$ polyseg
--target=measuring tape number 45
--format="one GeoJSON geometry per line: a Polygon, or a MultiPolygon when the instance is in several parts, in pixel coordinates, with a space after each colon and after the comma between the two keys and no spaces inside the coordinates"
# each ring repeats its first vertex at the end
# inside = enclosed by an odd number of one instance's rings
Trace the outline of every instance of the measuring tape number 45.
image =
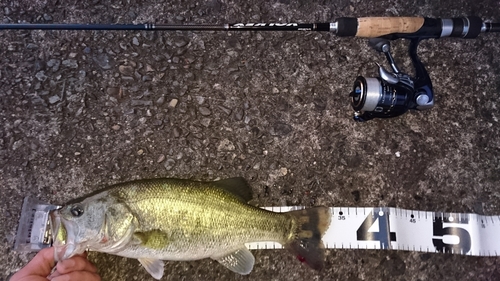
{"type": "MultiPolygon", "coordinates": [[[[479,256],[500,256],[500,216],[486,216],[473,214],[434,212],[381,207],[330,207],[332,221],[323,238],[326,249],[387,249],[426,252],[435,252],[479,256]]],[[[28,197],[24,201],[21,217],[14,247],[18,251],[37,251],[50,245],[51,237],[48,215],[49,211],[58,208],[58,206],[47,204],[28,197]]],[[[284,248],[279,243],[271,242],[246,243],[248,249],[279,249],[284,248]]],[[[303,206],[288,206],[286,207],[263,207],[274,212],[284,212],[303,209],[303,206]]]]}
{"type": "MultiPolygon", "coordinates": [[[[375,207],[331,207],[332,222],[323,239],[326,248],[337,249],[388,249],[427,252],[436,252],[480,256],[498,256],[500,252],[500,216],[485,216],[474,214],[451,213],[409,210],[397,208],[375,207]]],[[[282,248],[280,244],[268,242],[246,244],[251,249],[267,249],[282,248]]],[[[302,207],[266,207],[265,209],[277,212],[284,212],[304,208],[302,207]]]]}

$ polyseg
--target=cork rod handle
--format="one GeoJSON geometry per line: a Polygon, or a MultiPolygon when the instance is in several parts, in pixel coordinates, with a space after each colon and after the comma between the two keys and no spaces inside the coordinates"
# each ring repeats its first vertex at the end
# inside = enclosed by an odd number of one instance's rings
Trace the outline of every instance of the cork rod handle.
{"type": "Polygon", "coordinates": [[[362,18],[358,18],[358,27],[356,35],[358,37],[368,37],[370,38],[377,37],[393,33],[413,33],[419,30],[423,25],[424,21],[424,17],[366,17],[362,18]]]}
{"type": "Polygon", "coordinates": [[[424,17],[363,17],[361,18],[342,18],[338,19],[338,26],[337,35],[342,36],[369,37],[368,38],[378,37],[394,33],[413,33],[418,31],[424,24],[424,17]]]}

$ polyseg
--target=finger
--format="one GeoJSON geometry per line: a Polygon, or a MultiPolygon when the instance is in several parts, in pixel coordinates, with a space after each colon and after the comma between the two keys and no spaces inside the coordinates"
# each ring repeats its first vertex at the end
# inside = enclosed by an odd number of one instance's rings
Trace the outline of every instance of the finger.
{"type": "Polygon", "coordinates": [[[61,275],[61,273],[60,273],[56,270],[53,272],[48,276],[47,277],[48,280],[52,280],[53,278],[61,275]]]}
{"type": "Polygon", "coordinates": [[[52,269],[55,265],[54,256],[54,247],[49,247],[51,248],[46,248],[41,250],[25,267],[18,272],[22,276],[28,275],[46,276],[50,274],[52,269]]]}
{"type": "Polygon", "coordinates": [[[86,271],[94,273],[97,272],[97,268],[89,261],[84,257],[79,255],[80,256],[75,256],[69,259],[65,260],[62,261],[57,264],[57,270],[60,274],[64,274],[75,271],[86,271]]]}
{"type": "Polygon", "coordinates": [[[9,281],[45,281],[48,280],[44,277],[38,276],[30,276],[18,277],[18,275],[13,275],[9,281]]]}
{"type": "Polygon", "coordinates": [[[54,278],[50,281],[71,281],[76,280],[95,281],[100,281],[101,279],[99,275],[95,273],[86,271],[74,271],[67,274],[61,275],[54,278]]]}

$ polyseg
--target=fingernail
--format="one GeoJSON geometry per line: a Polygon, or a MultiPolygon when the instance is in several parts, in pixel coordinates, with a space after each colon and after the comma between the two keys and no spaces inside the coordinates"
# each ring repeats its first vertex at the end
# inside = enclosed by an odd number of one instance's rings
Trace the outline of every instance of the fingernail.
{"type": "Polygon", "coordinates": [[[65,260],[63,263],[65,268],[71,268],[75,266],[75,261],[72,259],[67,259],[69,260],[65,260]]]}
{"type": "Polygon", "coordinates": [[[68,281],[70,280],[69,275],[62,275],[60,276],[56,277],[51,281],[68,281]]]}
{"type": "Polygon", "coordinates": [[[51,271],[49,276],[47,276],[48,281],[49,280],[52,280],[53,277],[55,277],[55,273],[57,272],[57,263],[56,266],[53,267],[51,271]]]}
{"type": "Polygon", "coordinates": [[[57,276],[55,273],[56,272],[52,273],[48,276],[46,277],[48,280],[52,280],[53,278],[57,276]]]}

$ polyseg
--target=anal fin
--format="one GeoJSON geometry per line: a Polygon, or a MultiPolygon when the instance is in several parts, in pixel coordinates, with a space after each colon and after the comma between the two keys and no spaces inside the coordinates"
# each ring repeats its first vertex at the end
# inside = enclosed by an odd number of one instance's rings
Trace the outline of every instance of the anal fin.
{"type": "Polygon", "coordinates": [[[252,253],[243,245],[243,246],[235,251],[216,257],[212,257],[212,259],[216,260],[227,268],[236,273],[240,274],[245,275],[249,274],[252,270],[255,262],[255,259],[252,253]]]}
{"type": "Polygon", "coordinates": [[[138,258],[139,261],[144,267],[151,276],[156,279],[159,280],[161,279],[164,273],[164,263],[162,260],[147,258],[138,258]]]}

